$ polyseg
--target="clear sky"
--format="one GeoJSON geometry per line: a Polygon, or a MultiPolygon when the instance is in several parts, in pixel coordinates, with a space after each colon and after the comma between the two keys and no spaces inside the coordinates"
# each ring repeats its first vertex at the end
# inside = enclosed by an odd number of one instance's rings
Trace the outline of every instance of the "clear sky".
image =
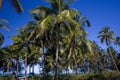
{"type": "MultiPolygon", "coordinates": [[[[120,0],[77,0],[71,4],[70,7],[71,8],[77,8],[80,12],[82,16],[87,16],[89,21],[90,21],[91,25],[91,27],[89,28],[85,28],[88,33],[87,38],[95,41],[101,46],[99,39],[97,39],[98,33],[101,29],[102,28],[107,25],[108,27],[109,25],[111,29],[115,31],[116,35],[120,36],[120,0]]],[[[12,7],[9,1],[11,0],[2,0],[4,1],[2,9],[0,9],[0,18],[5,19],[7,19],[9,21],[8,26],[10,27],[10,31],[9,32],[5,30],[0,30],[0,32],[2,32],[5,37],[5,41],[3,45],[4,46],[6,46],[12,43],[12,40],[9,38],[8,37],[16,34],[16,29],[19,28],[23,27],[27,22],[32,21],[31,17],[29,13],[29,10],[38,6],[44,5],[45,6],[49,6],[49,4],[45,2],[43,1],[45,0],[19,0],[24,9],[24,13],[20,14],[17,14],[12,7]]]]}

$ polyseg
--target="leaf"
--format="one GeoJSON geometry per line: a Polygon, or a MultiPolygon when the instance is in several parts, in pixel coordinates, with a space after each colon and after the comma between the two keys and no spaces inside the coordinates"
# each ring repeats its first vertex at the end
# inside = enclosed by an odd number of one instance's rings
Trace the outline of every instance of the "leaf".
{"type": "Polygon", "coordinates": [[[4,40],[4,38],[1,32],[0,35],[0,46],[1,46],[4,40]]]}
{"type": "Polygon", "coordinates": [[[63,21],[67,19],[65,18],[69,19],[67,18],[71,18],[71,19],[75,17],[74,12],[71,10],[66,10],[62,11],[62,12],[58,14],[57,19],[58,22],[62,22],[63,21]]]}
{"type": "Polygon", "coordinates": [[[8,21],[4,19],[0,19],[0,26],[1,28],[5,28],[5,29],[9,30],[9,27],[5,24],[8,23],[8,21]]]}
{"type": "Polygon", "coordinates": [[[37,37],[42,36],[43,36],[43,35],[49,28],[52,24],[52,20],[53,22],[52,17],[54,16],[48,15],[50,16],[46,16],[48,17],[42,20],[43,21],[38,22],[38,27],[40,31],[39,32],[37,35],[37,37]]]}
{"type": "Polygon", "coordinates": [[[18,13],[20,13],[24,11],[21,5],[18,0],[12,0],[12,2],[13,6],[18,13]]]}

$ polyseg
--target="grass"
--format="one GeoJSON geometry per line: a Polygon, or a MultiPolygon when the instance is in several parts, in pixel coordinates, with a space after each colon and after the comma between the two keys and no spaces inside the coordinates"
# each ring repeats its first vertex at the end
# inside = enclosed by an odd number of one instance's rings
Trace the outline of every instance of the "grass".
{"type": "MultiPolygon", "coordinates": [[[[120,80],[120,72],[114,71],[111,72],[105,71],[101,73],[89,74],[75,74],[77,75],[73,74],[67,75],[63,75],[59,76],[59,80],[120,80]]],[[[33,76],[29,79],[32,80],[54,80],[54,76],[43,77],[41,76],[33,76]]],[[[1,75],[0,80],[15,80],[14,76],[12,75],[8,76],[4,77],[6,76],[2,76],[1,75]]]]}

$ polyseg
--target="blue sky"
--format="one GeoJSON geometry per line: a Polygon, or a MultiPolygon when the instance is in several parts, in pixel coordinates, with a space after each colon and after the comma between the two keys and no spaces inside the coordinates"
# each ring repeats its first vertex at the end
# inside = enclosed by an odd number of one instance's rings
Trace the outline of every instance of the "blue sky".
{"type": "MultiPolygon", "coordinates": [[[[88,33],[87,38],[93,40],[95,40],[100,46],[105,47],[104,45],[101,45],[99,39],[97,39],[98,33],[104,26],[110,26],[111,29],[115,31],[116,35],[120,36],[120,0],[77,0],[71,4],[70,7],[71,8],[77,8],[80,12],[82,16],[87,16],[89,21],[90,21],[91,25],[91,27],[89,28],[85,28],[88,33]]],[[[8,26],[10,27],[10,31],[9,32],[3,29],[1,31],[5,37],[5,41],[3,45],[4,46],[6,46],[12,43],[12,40],[7,36],[11,36],[16,34],[16,29],[19,28],[23,27],[27,22],[32,21],[31,17],[29,13],[29,10],[38,6],[45,5],[45,6],[49,6],[49,4],[45,2],[43,1],[45,0],[19,0],[22,5],[24,9],[24,13],[20,14],[17,14],[12,7],[9,1],[11,0],[2,0],[4,1],[2,9],[0,9],[0,18],[5,19],[7,19],[9,21],[8,26]]]]}

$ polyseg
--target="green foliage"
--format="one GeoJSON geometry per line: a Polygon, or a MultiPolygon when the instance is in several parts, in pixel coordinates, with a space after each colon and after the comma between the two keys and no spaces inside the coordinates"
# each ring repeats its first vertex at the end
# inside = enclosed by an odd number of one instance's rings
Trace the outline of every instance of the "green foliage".
{"type": "Polygon", "coordinates": [[[111,41],[112,43],[114,39],[114,35],[115,35],[113,30],[110,30],[110,27],[107,26],[103,28],[102,29],[99,33],[98,39],[99,37],[101,41],[101,43],[104,43],[105,42],[108,47],[111,43],[111,41]]]}
{"type": "MultiPolygon", "coordinates": [[[[20,13],[23,12],[23,9],[21,5],[18,0],[11,0],[12,6],[15,8],[16,12],[20,13]]],[[[4,0],[0,0],[0,7],[1,9],[3,2],[4,4],[4,0]]]]}
{"type": "Polygon", "coordinates": [[[23,9],[19,1],[17,0],[12,0],[12,4],[16,11],[16,12],[20,13],[23,12],[23,9]]]}
{"type": "MultiPolygon", "coordinates": [[[[78,69],[82,67],[83,68],[87,68],[85,72],[101,72],[105,69],[106,69],[107,58],[108,56],[104,54],[104,52],[100,50],[96,43],[86,38],[87,33],[84,29],[84,26],[90,26],[90,24],[86,17],[80,15],[79,11],[75,9],[68,9],[68,4],[72,2],[74,0],[45,0],[47,1],[51,4],[51,8],[49,8],[42,6],[36,8],[31,10],[30,12],[35,20],[34,22],[30,22],[20,29],[18,29],[18,34],[12,37],[13,41],[14,44],[13,44],[9,47],[9,51],[6,49],[7,56],[5,56],[6,63],[4,63],[4,66],[6,64],[6,71],[8,71],[10,67],[17,68],[18,68],[18,62],[21,58],[23,60],[23,64],[25,64],[25,67],[29,66],[34,69],[34,65],[38,64],[42,64],[43,74],[47,75],[50,71],[51,72],[55,73],[56,80],[57,80],[57,76],[60,71],[65,70],[66,70],[67,73],[69,68],[70,68],[78,73],[78,69]],[[16,61],[16,64],[12,66],[12,61],[16,61]],[[88,63],[86,67],[85,58],[89,64],[88,63]],[[56,71],[61,70],[58,72],[56,71]],[[42,60],[39,59],[42,58],[42,60]]],[[[63,75],[59,76],[59,80],[104,80],[109,78],[107,77],[111,77],[108,79],[113,79],[119,75],[120,74],[116,74],[114,75],[116,76],[110,75],[114,73],[107,72],[103,72],[105,73],[88,74],[76,75],[63,75]]],[[[104,41],[108,45],[112,42],[114,37],[114,33],[109,27],[105,27],[98,33],[101,35],[97,36],[101,39],[102,44],[104,41]]],[[[53,80],[55,76],[41,77],[32,76],[31,78],[34,80],[53,80]]],[[[106,52],[115,55],[116,52],[112,49],[110,51],[106,52]]],[[[19,1],[17,0],[12,0],[15,1],[19,1]]]]}

